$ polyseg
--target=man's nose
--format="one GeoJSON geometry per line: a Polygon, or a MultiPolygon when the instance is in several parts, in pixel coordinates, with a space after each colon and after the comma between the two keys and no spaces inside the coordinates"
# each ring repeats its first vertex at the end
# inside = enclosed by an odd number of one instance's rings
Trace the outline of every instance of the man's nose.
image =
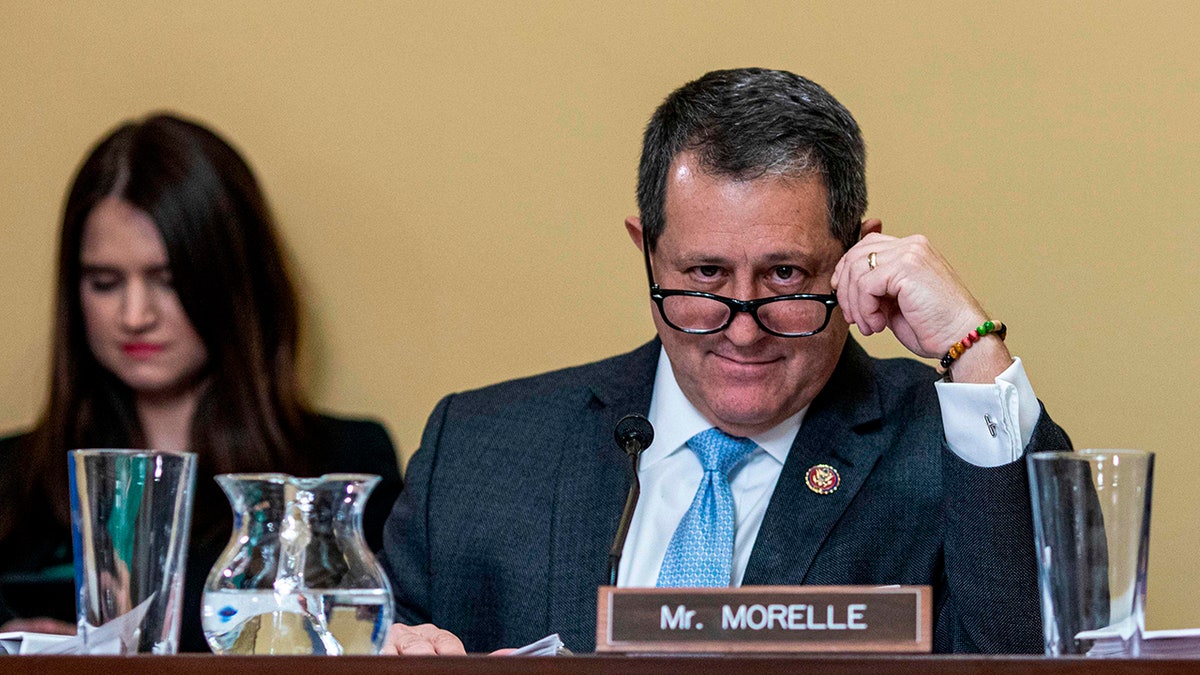
{"type": "Polygon", "coordinates": [[[748,346],[760,339],[766,334],[757,323],[754,318],[749,312],[738,312],[724,332],[730,341],[739,346],[748,346]]]}
{"type": "Polygon", "coordinates": [[[130,331],[140,331],[145,330],[153,325],[157,317],[156,299],[145,281],[139,280],[134,280],[127,284],[123,298],[122,315],[123,326],[130,331]]]}

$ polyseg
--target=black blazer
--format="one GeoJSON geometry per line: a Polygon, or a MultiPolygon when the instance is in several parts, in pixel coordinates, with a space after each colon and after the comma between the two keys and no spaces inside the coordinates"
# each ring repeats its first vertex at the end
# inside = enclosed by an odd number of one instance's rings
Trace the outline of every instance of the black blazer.
{"type": "MultiPolygon", "coordinates": [[[[38,578],[40,571],[73,563],[69,527],[46,519],[31,527],[23,527],[0,544],[0,624],[15,616],[48,616],[75,623],[74,578],[43,580],[38,578]]],[[[402,487],[395,450],[386,430],[377,421],[351,420],[319,415],[311,418],[313,445],[323,449],[321,472],[355,472],[379,474],[382,479],[370,495],[364,516],[364,533],[373,552],[380,550],[383,524],[402,487]]],[[[209,651],[200,624],[202,590],[208,573],[228,543],[227,533],[222,537],[194,539],[190,543],[186,570],[180,646],[181,651],[209,651]]],[[[26,435],[0,439],[0,471],[21,471],[20,450],[26,435]]],[[[67,480],[66,459],[64,455],[63,480],[67,480]]]]}
{"type": "MultiPolygon", "coordinates": [[[[520,645],[557,631],[573,651],[594,650],[597,588],[604,581],[608,553],[629,484],[626,456],[613,444],[612,429],[623,414],[648,412],[660,344],[656,339],[633,352],[604,361],[446,397],[436,407],[408,469],[405,489],[385,527],[384,558],[396,593],[398,620],[405,623],[431,622],[460,636],[470,652],[520,645]]],[[[1041,652],[1042,646],[1030,504],[1024,461],[997,468],[979,468],[962,461],[946,447],[932,369],[909,359],[875,360],[849,339],[832,378],[811,405],[772,496],[744,576],[744,584],[926,584],[934,586],[936,651],[1041,652]],[[840,472],[841,486],[831,495],[819,495],[805,488],[804,473],[817,462],[831,464],[840,472]]],[[[1028,451],[1069,447],[1069,440],[1043,411],[1028,451]]]]}

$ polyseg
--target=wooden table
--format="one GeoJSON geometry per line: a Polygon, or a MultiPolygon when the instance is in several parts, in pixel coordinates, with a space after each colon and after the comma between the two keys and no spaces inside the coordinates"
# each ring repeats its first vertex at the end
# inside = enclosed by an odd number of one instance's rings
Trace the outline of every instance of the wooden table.
{"type": "Polygon", "coordinates": [[[0,656],[0,675],[455,675],[514,675],[528,673],[559,675],[700,675],[707,672],[722,675],[836,675],[866,673],[871,675],[1046,674],[1096,675],[1200,673],[1200,660],[1152,659],[1092,659],[1077,657],[1053,659],[1025,656],[804,656],[631,657],[619,656],[531,657],[241,657],[206,655],[106,657],[59,656],[0,656]]]}

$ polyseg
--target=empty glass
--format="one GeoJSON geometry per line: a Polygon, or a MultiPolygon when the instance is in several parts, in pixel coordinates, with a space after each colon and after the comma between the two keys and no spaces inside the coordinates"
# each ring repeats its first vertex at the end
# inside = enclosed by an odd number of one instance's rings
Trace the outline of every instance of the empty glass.
{"type": "Polygon", "coordinates": [[[183,580],[197,462],[194,454],[127,450],[90,449],[69,451],[73,546],[76,579],[78,626],[85,653],[125,654],[143,652],[174,654],[178,648],[183,580]]]}
{"type": "Polygon", "coordinates": [[[1154,454],[1135,450],[1083,450],[1076,452],[1033,453],[1027,456],[1039,568],[1039,577],[1046,655],[1086,654],[1094,641],[1075,637],[1082,631],[1110,628],[1125,643],[1124,655],[1138,656],[1144,620],[1154,454]]]}

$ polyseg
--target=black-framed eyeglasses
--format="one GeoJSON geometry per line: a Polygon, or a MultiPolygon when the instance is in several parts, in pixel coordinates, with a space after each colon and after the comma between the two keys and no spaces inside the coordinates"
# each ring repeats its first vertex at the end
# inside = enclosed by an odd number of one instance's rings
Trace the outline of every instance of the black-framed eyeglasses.
{"type": "Polygon", "coordinates": [[[661,289],[655,281],[649,256],[648,238],[643,228],[643,251],[651,299],[655,302],[665,323],[673,329],[690,334],[711,334],[725,330],[740,312],[748,313],[765,332],[780,337],[805,337],[817,334],[826,329],[833,310],[838,304],[836,294],[795,294],[775,296],[751,300],[740,300],[700,291],[661,289]]]}

